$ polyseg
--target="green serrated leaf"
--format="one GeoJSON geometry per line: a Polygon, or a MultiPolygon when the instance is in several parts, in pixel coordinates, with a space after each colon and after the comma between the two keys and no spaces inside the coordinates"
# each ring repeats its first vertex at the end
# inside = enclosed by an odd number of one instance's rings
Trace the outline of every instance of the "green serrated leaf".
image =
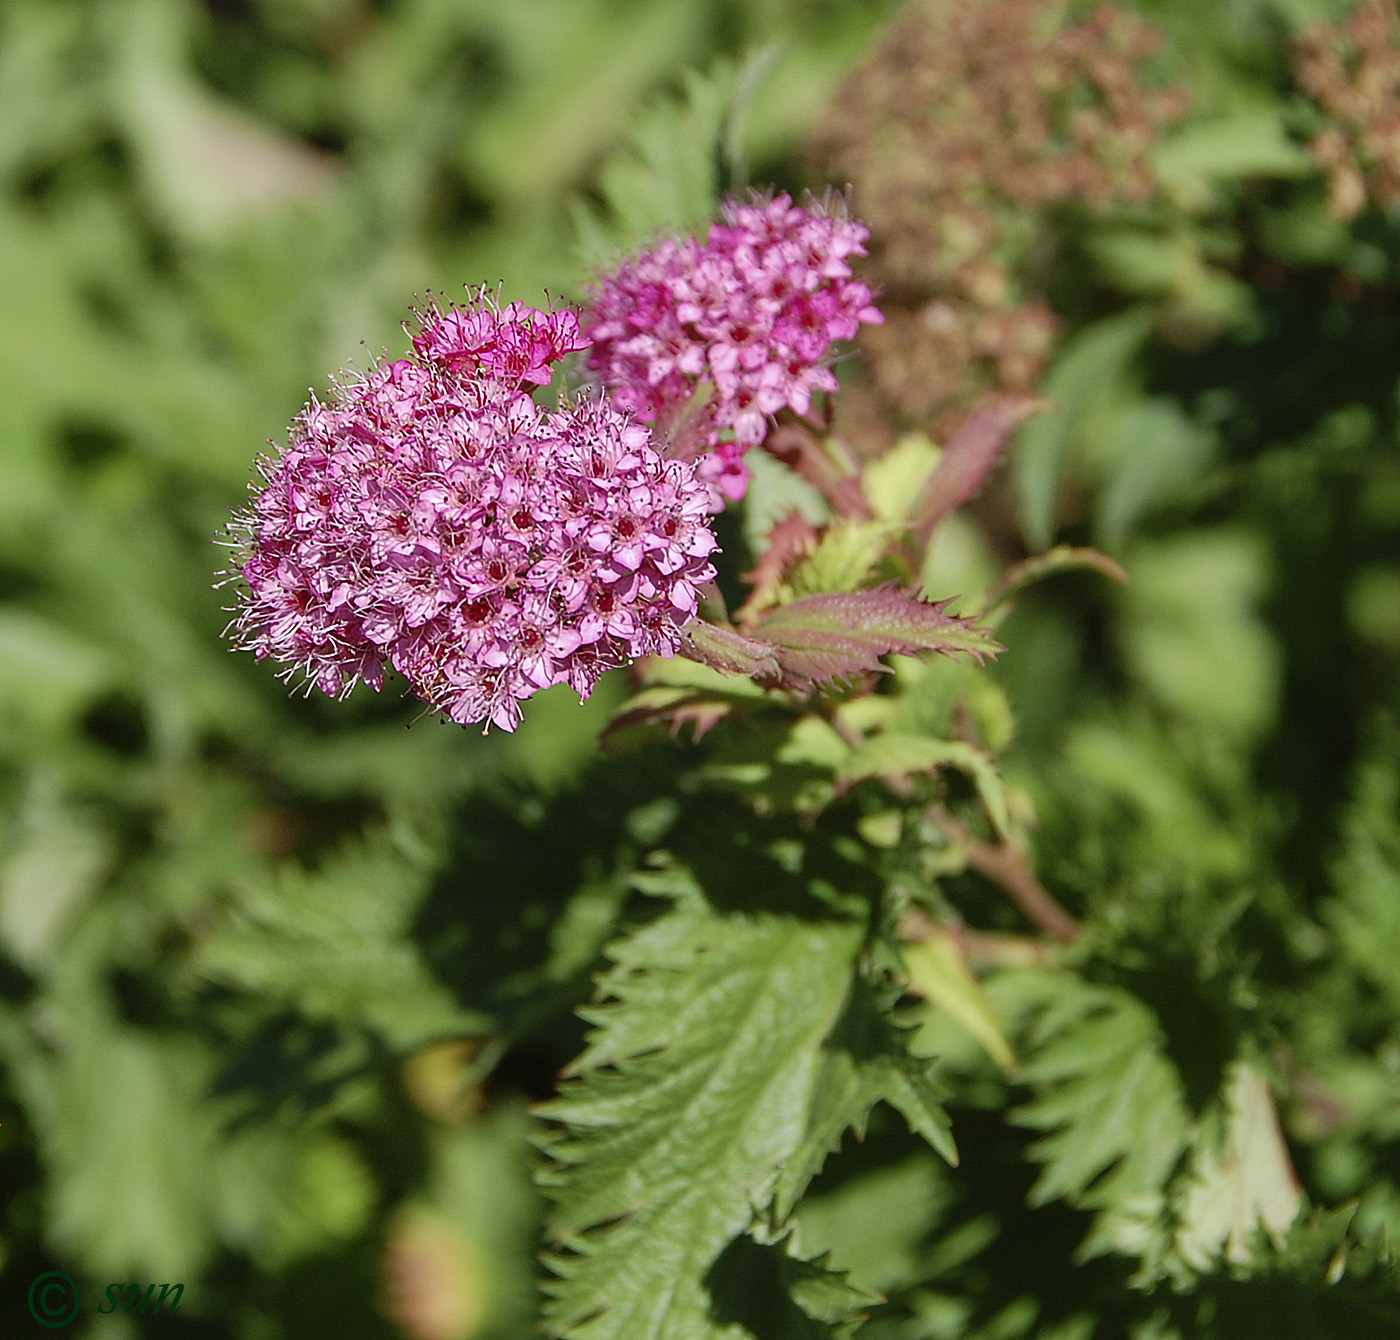
{"type": "Polygon", "coordinates": [[[795,1212],[804,1249],[826,1252],[850,1270],[852,1278],[867,1287],[887,1291],[924,1278],[921,1247],[949,1199],[949,1187],[940,1162],[929,1151],[921,1151],[890,1166],[883,1166],[842,1182],[833,1189],[810,1194],[801,1201],[795,1212]]]}
{"type": "Polygon", "coordinates": [[[1249,1267],[1226,1267],[1174,1290],[1176,1328],[1145,1331],[1146,1340],[1336,1340],[1348,1340],[1352,1336],[1385,1337],[1400,1334],[1400,1270],[1392,1248],[1381,1238],[1364,1236],[1357,1232],[1355,1205],[1334,1209],[1314,1209],[1300,1215],[1286,1235],[1278,1240],[1260,1229],[1250,1244],[1253,1259],[1249,1267]]]}
{"type": "Polygon", "coordinates": [[[837,774],[838,781],[854,781],[870,777],[905,777],[918,772],[927,772],[944,765],[956,767],[972,779],[997,832],[1004,837],[1010,833],[1010,819],[1004,783],[991,757],[964,741],[931,739],[925,736],[888,731],[877,735],[855,750],[837,774]]]}
{"type": "Polygon", "coordinates": [[[832,1269],[824,1258],[805,1259],[796,1253],[791,1234],[776,1242],[760,1242],[744,1234],[728,1245],[706,1279],[715,1322],[724,1327],[738,1326],[737,1336],[763,1336],[765,1340],[834,1340],[851,1335],[872,1305],[883,1301],[880,1296],[854,1285],[844,1272],[832,1269]]]}
{"type": "Polygon", "coordinates": [[[680,912],[664,918],[609,949],[615,965],[601,981],[602,1003],[583,1012],[596,1027],[561,1094],[541,1111],[557,1127],[545,1140],[553,1161],[544,1178],[556,1201],[548,1226],[558,1251],[548,1313],[551,1333],[588,1340],[719,1336],[705,1282],[720,1255],[771,1196],[780,1171],[803,1140],[824,1041],[847,993],[862,932],[856,923],[714,917],[680,912]]]}
{"type": "Polygon", "coordinates": [[[814,1088],[807,1129],[783,1169],[774,1194],[774,1212],[779,1222],[786,1220],[811,1181],[849,1129],[862,1139],[871,1110],[883,1100],[899,1111],[912,1129],[949,1163],[956,1164],[957,1155],[941,1089],[933,1079],[931,1062],[910,1052],[908,1044],[910,1033],[893,1025],[879,1009],[868,986],[857,981],[840,1020],[822,1046],[822,1063],[814,1088]]]}
{"type": "Polygon", "coordinates": [[[722,136],[738,90],[737,73],[731,64],[721,61],[706,75],[686,70],[681,97],[659,101],[643,113],[629,133],[627,147],[606,161],[595,182],[607,208],[605,214],[576,201],[572,209],[581,266],[589,271],[610,264],[619,252],[641,247],[662,231],[702,227],[713,211],[720,188],[717,170],[722,136]]]}
{"type": "Polygon", "coordinates": [[[1161,1029],[1153,1012],[1132,994],[1058,974],[1047,978],[1048,1001],[1023,1047],[1022,1079],[1037,1095],[1011,1115],[1018,1124],[1046,1133],[1030,1151],[1044,1167],[1031,1192],[1032,1203],[1041,1204],[1062,1197],[1079,1207],[1097,1212],[1094,1226],[1080,1250],[1087,1257],[1111,1250],[1141,1256],[1160,1249],[1166,1185],[1187,1142],[1191,1123],[1181,1079],[1164,1053],[1161,1029]]]}
{"type": "Polygon", "coordinates": [[[1393,1299],[1397,1325],[1400,1325],[1400,1260],[1392,1244],[1382,1235],[1362,1236],[1356,1230],[1357,1209],[1355,1203],[1332,1209],[1310,1207],[1299,1213],[1281,1242],[1265,1237],[1255,1273],[1289,1272],[1324,1280],[1330,1285],[1376,1283],[1387,1289],[1393,1299]]]}
{"type": "Polygon", "coordinates": [[[436,980],[405,932],[430,877],[427,859],[382,838],[342,852],[315,873],[284,867],[273,878],[248,881],[226,914],[204,939],[193,959],[194,974],[209,982],[286,1001],[312,1017],[364,1022],[377,1029],[393,1047],[410,1047],[431,1036],[471,1030],[483,1021],[459,1009],[448,989],[436,980]]]}
{"type": "Polygon", "coordinates": [[[839,516],[831,523],[816,549],[792,570],[788,582],[794,596],[799,597],[825,593],[853,592],[866,580],[885,553],[891,539],[900,530],[898,523],[883,520],[858,521],[839,516]]]}
{"type": "Polygon", "coordinates": [[[1197,1139],[1191,1169],[1177,1195],[1177,1229],[1173,1244],[1184,1263],[1193,1270],[1206,1270],[1222,1257],[1234,1266],[1248,1266],[1253,1258],[1252,1241],[1260,1227],[1279,1241],[1297,1216],[1301,1201],[1300,1188],[1284,1143],[1268,1080],[1247,1062],[1236,1062],[1230,1069],[1222,1095],[1223,1114],[1219,1129],[1197,1139]]]}
{"type": "Polygon", "coordinates": [[[767,538],[775,525],[794,510],[814,525],[821,526],[830,519],[830,506],[817,488],[766,451],[749,452],[745,459],[751,475],[740,518],[746,543],[751,554],[762,555],[765,551],[767,538]]]}
{"type": "MultiPolygon", "coordinates": [[[[647,4],[620,10],[606,4],[553,2],[543,6],[494,6],[475,11],[490,22],[493,38],[503,46],[509,66],[520,73],[513,96],[490,103],[469,122],[470,134],[463,149],[475,177],[494,193],[515,202],[538,197],[577,179],[578,164],[598,155],[625,126],[629,108],[676,63],[681,52],[692,49],[702,22],[702,13],[682,7],[647,4]]],[[[653,167],[669,181],[685,182],[697,152],[680,135],[662,134],[663,156],[653,167]],[[664,163],[664,150],[673,148],[681,156],[682,168],[664,163]]],[[[704,153],[712,153],[717,131],[711,131],[704,153]]],[[[649,137],[644,129],[639,135],[644,145],[649,137]]]]}

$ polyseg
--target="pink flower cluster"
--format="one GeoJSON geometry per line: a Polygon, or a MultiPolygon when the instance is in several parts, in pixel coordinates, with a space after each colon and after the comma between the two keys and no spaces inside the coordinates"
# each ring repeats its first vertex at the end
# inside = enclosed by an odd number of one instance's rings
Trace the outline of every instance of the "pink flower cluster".
{"type": "Polygon", "coordinates": [[[295,420],[288,449],[261,464],[265,482],[232,529],[242,545],[244,590],[231,627],[242,645],[282,662],[330,695],[343,695],[361,678],[380,689],[386,663],[402,673],[419,696],[459,724],[484,720],[510,731],[520,722],[519,700],[565,681],[586,698],[601,671],[648,654],[673,655],[697,606],[697,586],[713,578],[709,491],[689,463],[660,457],[647,428],[601,398],[550,412],[536,406],[527,389],[550,381],[550,366],[584,345],[573,311],[545,313],[516,303],[500,311],[483,290],[466,304],[419,314],[412,355],[343,384],[328,406],[313,400],[295,420]]]}
{"type": "Polygon", "coordinates": [[[666,238],[604,277],[592,292],[584,329],[593,346],[588,362],[618,403],[669,434],[679,421],[697,415],[702,423],[699,447],[712,453],[700,470],[732,499],[742,497],[748,481],[742,454],[765,437],[768,417],[785,406],[805,415],[814,391],[835,392],[838,382],[825,360],[834,342],[853,338],[860,323],[882,322],[868,286],[852,277],[848,257],[864,255],[868,230],[833,206],[797,207],[786,194],[745,204],[729,198],[722,206],[723,223],[712,226],[707,240],[666,238]],[[711,383],[708,402],[701,382],[711,383]]]}

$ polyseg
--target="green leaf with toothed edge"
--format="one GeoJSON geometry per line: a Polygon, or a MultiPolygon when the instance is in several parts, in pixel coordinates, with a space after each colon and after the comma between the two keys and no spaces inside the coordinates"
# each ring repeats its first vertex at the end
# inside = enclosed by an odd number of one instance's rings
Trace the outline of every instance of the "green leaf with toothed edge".
{"type": "Polygon", "coordinates": [[[597,187],[607,207],[606,214],[577,200],[571,206],[580,260],[588,270],[610,265],[618,251],[639,247],[661,232],[686,227],[701,228],[710,217],[721,185],[716,168],[721,139],[738,90],[736,72],[731,64],[719,61],[707,76],[686,70],[681,97],[661,100],[647,109],[630,131],[627,144],[605,162],[598,175],[597,187]]]}
{"type": "Polygon", "coordinates": [[[951,1165],[958,1161],[941,1089],[933,1077],[931,1060],[911,1054],[908,1044],[910,1033],[894,1025],[880,1009],[869,986],[858,979],[838,1023],[824,1043],[805,1136],[784,1167],[774,1197],[774,1214],[780,1223],[788,1217],[829,1154],[838,1149],[848,1129],[863,1139],[870,1112],[882,1101],[898,1110],[911,1128],[951,1165]]]}
{"type": "Polygon", "coordinates": [[[1046,997],[1023,1048],[1022,1080],[1036,1095],[1011,1114],[1015,1123],[1044,1133],[1030,1152],[1044,1167],[1030,1194],[1033,1205],[1063,1197],[1076,1207],[1096,1212],[1095,1225],[1079,1250],[1085,1257],[1113,1251],[1131,1255],[1155,1255],[1162,1247],[1167,1184],[1189,1139],[1191,1124],[1181,1077],[1167,1055],[1158,1019],[1149,1007],[1127,991],[1090,984],[1068,974],[1045,975],[1046,997]]]}
{"type": "Polygon", "coordinates": [[[1247,1062],[1235,1061],[1227,1072],[1218,1109],[1195,1140],[1191,1169],[1175,1197],[1178,1225],[1174,1245],[1178,1256],[1191,1271],[1207,1270],[1222,1259],[1239,1268],[1254,1262],[1254,1241],[1262,1232],[1280,1243],[1301,1208],[1301,1190],[1290,1162],[1267,1077],[1247,1062]]]}
{"type": "Polygon", "coordinates": [[[772,1195],[780,1172],[804,1141],[825,1040],[846,999],[864,929],[856,922],[727,917],[686,910],[670,914],[610,948],[614,965],[599,984],[602,1002],[581,1012],[595,1027],[559,1096],[540,1109],[553,1128],[541,1140],[552,1159],[542,1178],[556,1201],[547,1228],[556,1249],[546,1318],[550,1333],[588,1340],[664,1340],[730,1334],[717,1323],[706,1281],[715,1264],[772,1195]]]}
{"type": "Polygon", "coordinates": [[[897,521],[859,521],[839,516],[831,522],[814,550],[795,567],[788,578],[788,583],[795,596],[804,597],[825,593],[853,592],[867,579],[886,552],[892,539],[903,528],[897,521]]]}
{"type": "Polygon", "coordinates": [[[939,464],[942,451],[923,433],[911,433],[902,437],[890,448],[865,466],[862,475],[862,489],[877,519],[888,522],[902,522],[908,517],[926,482],[939,464]]]}
{"type": "Polygon", "coordinates": [[[285,867],[273,877],[243,882],[220,917],[210,922],[190,964],[201,981],[223,988],[255,993],[263,999],[298,1009],[311,1018],[350,1021],[367,1026],[394,1046],[411,1047],[430,1037],[479,1028],[483,1021],[476,1013],[462,1009],[426,968],[420,955],[403,937],[430,875],[429,848],[418,846],[406,832],[396,839],[380,837],[341,850],[315,873],[285,867]]]}
{"type": "Polygon", "coordinates": [[[932,739],[924,736],[887,731],[875,736],[856,749],[837,772],[837,781],[856,781],[870,777],[901,778],[947,765],[965,773],[973,780],[987,813],[998,833],[1005,838],[1010,833],[1010,817],[1005,785],[990,755],[963,741],[932,739]]]}
{"type": "Polygon", "coordinates": [[[826,1254],[807,1259],[798,1253],[794,1233],[787,1233],[779,1241],[763,1241],[747,1234],[735,1239],[725,1250],[706,1278],[714,1320],[725,1328],[722,1334],[740,1337],[763,1336],[765,1340],[836,1340],[853,1335],[870,1307],[883,1301],[882,1297],[854,1284],[845,1273],[829,1266],[826,1254]]]}

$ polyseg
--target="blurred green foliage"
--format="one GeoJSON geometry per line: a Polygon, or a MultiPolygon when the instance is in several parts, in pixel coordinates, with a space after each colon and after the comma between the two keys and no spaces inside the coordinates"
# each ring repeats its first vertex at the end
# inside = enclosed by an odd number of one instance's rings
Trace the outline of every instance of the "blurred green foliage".
{"type": "MultiPolygon", "coordinates": [[[[782,153],[888,5],[546,1],[507,6],[449,0],[209,4],[180,0],[19,0],[0,9],[0,368],[0,829],[3,962],[4,1331],[27,1324],[22,1295],[39,1268],[61,1261],[87,1282],[138,1275],[187,1281],[184,1310],[231,1335],[385,1334],[376,1261],[391,1210],[412,1198],[438,1210],[488,1256],[490,1332],[516,1334],[534,1307],[529,1252],[539,1215],[522,1149],[520,1105],[568,1055],[560,1029],[626,893],[610,830],[579,814],[537,841],[550,795],[575,785],[619,686],[582,707],[547,697],[515,739],[482,739],[426,721],[392,695],[342,706],[292,699],[259,667],[221,646],[220,552],[209,543],[243,490],[253,455],[333,368],[397,347],[411,296],[499,278],[512,298],[576,292],[583,276],[572,217],[605,219],[590,183],[648,172],[648,157],[690,152],[682,195],[653,216],[622,219],[631,234],[709,211],[720,182],[714,128],[692,137],[685,70],[715,65],[732,87],[757,56],[774,74],[749,112],[747,144],[764,162],[782,153]],[[429,1040],[503,1030],[525,1050],[487,1125],[441,1124],[411,1107],[395,1071],[429,1040]],[[647,103],[658,108],[633,150],[627,130],[647,103]],[[464,797],[489,793],[474,821],[453,819],[464,797]]],[[[693,113],[713,122],[723,91],[693,113]]]]}
{"type": "MultiPolygon", "coordinates": [[[[499,279],[508,298],[578,297],[592,267],[664,226],[696,224],[746,179],[802,182],[799,138],[894,8],[883,0],[397,0],[7,0],[0,12],[0,1158],[4,1333],[25,1334],[28,1281],[65,1268],[98,1296],[108,1279],[185,1280],[185,1327],[213,1337],[528,1335],[537,1322],[545,1235],[556,1266],[548,1324],[583,1335],[842,1335],[885,1337],[1400,1335],[1400,1295],[1383,1234],[1400,1235],[1400,904],[1400,223],[1376,209],[1343,226],[1304,147],[1310,113],[1286,74],[1289,33],[1325,12],[1306,0],[1142,3],[1195,110],[1155,153],[1166,204],[1063,228],[1052,296],[1069,326],[1041,388],[1058,406],[1022,431],[1001,502],[943,525],[922,574],[934,595],[985,590],[1009,542],[1099,544],[1131,575],[1120,591],[1093,574],[1057,574],[1004,609],[996,669],[898,659],[888,692],[844,703],[843,729],[732,693],[749,718],[700,741],[596,744],[628,688],[618,675],[581,707],[560,689],[533,700],[517,736],[478,738],[363,690],[344,705],[288,696],[262,665],[224,651],[215,535],[242,494],[252,457],[336,367],[395,349],[412,295],[499,279]],[[1085,928],[1072,949],[1048,951],[958,846],[920,822],[909,790],[1028,843],[1036,871],[1085,928]],[[984,937],[985,959],[930,939],[889,962],[895,921],[913,905],[984,937]],[[924,977],[894,1026],[875,984],[924,977]],[[669,1330],[642,1322],[675,1286],[669,1330]]],[[[823,507],[790,473],[765,460],[725,555],[731,582],[786,506],[823,507]]],[[[938,457],[912,437],[871,472],[877,515],[892,519],[938,457]]],[[[880,552],[852,532],[819,551],[813,590],[860,583],[880,552]]],[[[176,1323],[90,1314],[73,1333],[130,1337],[176,1323]]],[[[657,683],[677,694],[711,686],[692,665],[657,683]]]]}

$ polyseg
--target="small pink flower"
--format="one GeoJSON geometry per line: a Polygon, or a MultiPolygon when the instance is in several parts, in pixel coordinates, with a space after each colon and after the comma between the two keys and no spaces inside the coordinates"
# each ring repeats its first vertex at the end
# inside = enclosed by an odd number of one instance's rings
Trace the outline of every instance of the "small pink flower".
{"type": "Polygon", "coordinates": [[[714,578],[708,490],[690,463],[661,458],[646,427],[601,397],[550,412],[537,407],[526,388],[549,381],[551,365],[584,345],[575,313],[496,305],[478,290],[465,307],[433,308],[410,331],[415,354],[340,385],[329,406],[313,400],[296,419],[285,451],[261,463],[265,483],[232,527],[242,546],[242,591],[231,628],[240,644],[297,671],[329,695],[343,695],[361,678],[380,689],[386,664],[402,673],[420,697],[458,723],[486,721],[512,731],[520,720],[519,702],[544,687],[567,682],[586,698],[601,671],[648,654],[673,655],[696,608],[695,588],[714,578]]]}
{"type": "Polygon", "coordinates": [[[433,309],[419,315],[419,330],[411,338],[420,359],[469,376],[481,373],[504,381],[546,385],[553,377],[549,365],[568,353],[589,347],[581,334],[577,314],[567,308],[548,314],[515,302],[498,312],[492,308],[465,311],[451,306],[446,312],[433,309]]]}
{"type": "Polygon", "coordinates": [[[690,439],[700,452],[731,446],[701,473],[731,499],[742,497],[748,481],[742,454],[765,437],[770,417],[784,407],[807,414],[814,391],[835,392],[838,383],[826,360],[835,341],[852,339],[860,324],[883,321],[868,286],[853,278],[847,257],[864,255],[868,229],[829,204],[800,207],[783,195],[744,204],[730,198],[722,206],[723,223],[713,225],[704,244],[695,239],[664,239],[603,277],[592,293],[584,331],[592,342],[589,364],[619,403],[668,434],[690,414],[690,439]],[[709,403],[702,402],[705,381],[714,387],[709,403]]]}

